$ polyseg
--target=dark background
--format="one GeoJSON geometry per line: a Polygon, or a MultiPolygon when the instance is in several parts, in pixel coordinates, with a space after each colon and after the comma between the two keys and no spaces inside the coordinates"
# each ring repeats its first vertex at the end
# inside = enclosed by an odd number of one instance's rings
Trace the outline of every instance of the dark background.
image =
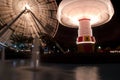
{"type": "MultiPolygon", "coordinates": [[[[103,25],[93,28],[93,35],[95,36],[96,40],[96,44],[101,45],[106,47],[110,46],[108,47],[115,47],[120,46],[120,0],[111,0],[112,3],[115,11],[113,18],[107,23],[103,25]]],[[[55,38],[58,42],[63,48],[67,48],[74,47],[76,44],[77,33],[77,29],[71,28],[66,27],[60,24],[59,25],[58,31],[57,33],[55,37],[55,38]]],[[[63,0],[56,0],[56,1],[59,6],[59,3],[63,0]]]]}

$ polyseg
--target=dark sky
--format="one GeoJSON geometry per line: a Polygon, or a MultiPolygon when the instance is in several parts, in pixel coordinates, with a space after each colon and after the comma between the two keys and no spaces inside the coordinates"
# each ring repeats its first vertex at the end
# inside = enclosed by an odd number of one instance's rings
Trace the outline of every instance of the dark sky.
{"type": "MultiPolygon", "coordinates": [[[[115,11],[115,13],[112,19],[107,23],[98,27],[93,28],[93,35],[94,35],[96,39],[96,43],[99,44],[105,45],[108,46],[116,46],[120,45],[120,0],[111,0],[112,3],[115,11]]],[[[77,29],[65,27],[64,26],[60,24],[59,27],[58,31],[55,38],[56,38],[59,43],[64,46],[67,47],[71,46],[76,45],[77,29]]],[[[56,0],[58,5],[60,5],[58,4],[62,1],[60,0],[56,0]]]]}

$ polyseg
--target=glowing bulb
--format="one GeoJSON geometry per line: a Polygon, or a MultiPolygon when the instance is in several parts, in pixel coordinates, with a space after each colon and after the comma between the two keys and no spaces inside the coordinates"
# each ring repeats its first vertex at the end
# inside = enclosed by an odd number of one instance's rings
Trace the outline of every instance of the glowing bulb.
{"type": "Polygon", "coordinates": [[[98,46],[98,49],[101,49],[101,46],[98,46]]]}

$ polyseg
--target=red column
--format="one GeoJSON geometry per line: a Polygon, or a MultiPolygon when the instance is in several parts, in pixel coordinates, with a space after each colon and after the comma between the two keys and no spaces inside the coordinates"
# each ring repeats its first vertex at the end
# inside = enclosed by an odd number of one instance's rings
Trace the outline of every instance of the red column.
{"type": "Polygon", "coordinates": [[[78,35],[77,42],[76,42],[78,45],[78,52],[81,53],[90,53],[94,52],[94,47],[95,39],[92,34],[92,30],[90,22],[90,19],[84,18],[85,19],[80,19],[79,22],[78,35]]]}
{"type": "Polygon", "coordinates": [[[78,33],[77,44],[90,43],[95,43],[95,39],[92,34],[92,31],[90,23],[90,19],[84,18],[85,19],[80,19],[79,22],[80,26],[79,24],[78,33]]]}

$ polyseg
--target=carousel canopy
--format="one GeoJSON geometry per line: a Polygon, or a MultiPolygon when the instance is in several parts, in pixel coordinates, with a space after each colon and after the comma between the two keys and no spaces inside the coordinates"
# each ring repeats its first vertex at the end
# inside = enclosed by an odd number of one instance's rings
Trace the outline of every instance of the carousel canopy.
{"type": "Polygon", "coordinates": [[[79,25],[79,20],[87,18],[88,19],[90,19],[90,23],[92,27],[98,26],[103,24],[109,21],[112,17],[114,13],[114,10],[110,0],[62,0],[59,6],[58,10],[57,17],[60,23],[68,27],[70,27],[77,28],[79,25]]]}

